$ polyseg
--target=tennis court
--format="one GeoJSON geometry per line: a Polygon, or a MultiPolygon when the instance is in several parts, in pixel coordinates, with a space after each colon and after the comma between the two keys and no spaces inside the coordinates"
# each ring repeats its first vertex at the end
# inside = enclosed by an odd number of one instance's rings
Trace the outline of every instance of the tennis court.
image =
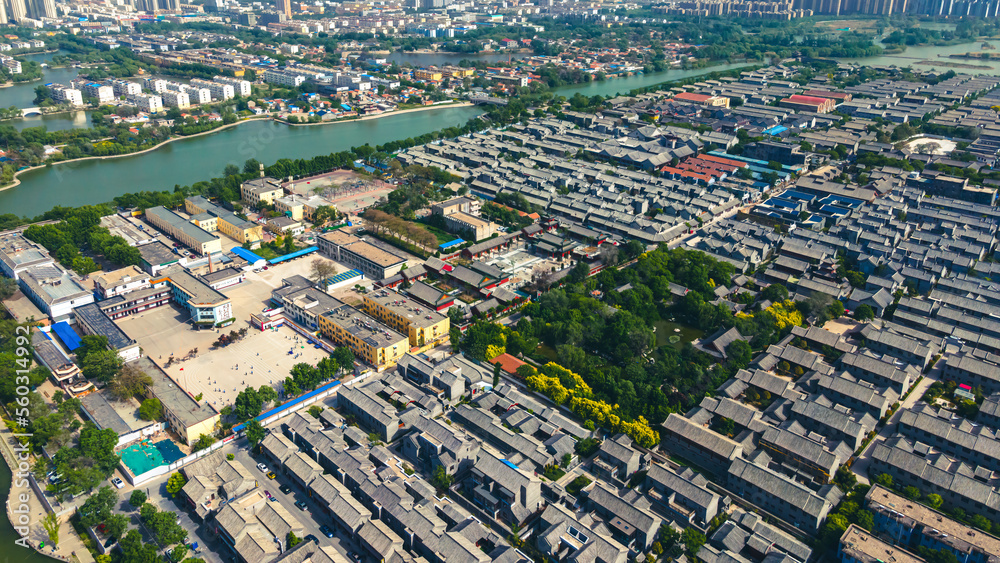
{"type": "Polygon", "coordinates": [[[172,441],[166,439],[155,443],[151,443],[144,441],[129,446],[120,451],[121,459],[134,475],[140,475],[162,465],[169,465],[185,456],[172,441]]]}

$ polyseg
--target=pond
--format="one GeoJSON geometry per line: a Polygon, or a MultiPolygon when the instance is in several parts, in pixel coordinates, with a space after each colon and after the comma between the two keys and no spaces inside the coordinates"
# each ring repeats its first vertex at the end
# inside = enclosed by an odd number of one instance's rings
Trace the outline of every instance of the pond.
{"type": "Polygon", "coordinates": [[[689,326],[672,321],[662,320],[658,320],[653,323],[656,335],[656,346],[659,347],[669,344],[679,351],[685,343],[704,337],[704,332],[689,326]],[[675,335],[679,337],[676,342],[672,342],[670,337],[675,335]]]}

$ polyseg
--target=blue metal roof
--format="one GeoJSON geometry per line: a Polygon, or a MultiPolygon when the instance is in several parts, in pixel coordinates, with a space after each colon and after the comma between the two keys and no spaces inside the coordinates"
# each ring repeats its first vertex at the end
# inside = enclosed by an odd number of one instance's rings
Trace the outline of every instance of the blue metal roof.
{"type": "Polygon", "coordinates": [[[441,249],[451,248],[450,247],[462,244],[465,242],[463,239],[459,238],[449,242],[443,243],[438,246],[441,249]]]}
{"type": "Polygon", "coordinates": [[[235,247],[231,250],[234,254],[246,260],[250,263],[255,263],[264,259],[260,256],[248,250],[241,247],[235,247]]]}
{"type": "Polygon", "coordinates": [[[777,135],[783,132],[788,130],[788,128],[780,125],[776,125],[762,132],[768,135],[777,135]]]}
{"type": "MultiPolygon", "coordinates": [[[[273,409],[261,414],[253,419],[261,421],[303,402],[321,393],[341,384],[341,380],[335,380],[331,382],[273,409]]],[[[245,428],[246,422],[234,427],[232,432],[238,433],[245,428]]]]}
{"type": "Polygon", "coordinates": [[[317,246],[312,246],[288,254],[271,259],[269,263],[273,265],[284,261],[289,260],[303,256],[319,250],[317,246]]]}
{"type": "Polygon", "coordinates": [[[69,351],[74,351],[81,346],[81,339],[66,321],[61,321],[53,325],[52,329],[67,348],[69,351]]]}

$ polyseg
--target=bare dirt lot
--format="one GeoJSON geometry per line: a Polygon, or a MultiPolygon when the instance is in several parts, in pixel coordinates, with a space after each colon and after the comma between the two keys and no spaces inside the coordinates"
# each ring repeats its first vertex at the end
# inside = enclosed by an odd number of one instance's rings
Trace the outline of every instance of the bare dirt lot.
{"type": "Polygon", "coordinates": [[[329,173],[299,180],[285,185],[295,193],[303,195],[319,194],[331,201],[343,213],[359,213],[378,202],[394,189],[394,185],[347,170],[338,170],[329,173]]]}
{"type": "Polygon", "coordinates": [[[315,348],[286,326],[262,332],[251,327],[245,339],[220,349],[207,350],[196,357],[173,365],[165,370],[188,392],[195,395],[202,393],[205,399],[218,409],[231,404],[240,390],[251,386],[257,388],[263,385],[272,385],[279,393],[283,390],[281,383],[296,363],[304,362],[313,365],[328,355],[324,350],[315,348]]]}

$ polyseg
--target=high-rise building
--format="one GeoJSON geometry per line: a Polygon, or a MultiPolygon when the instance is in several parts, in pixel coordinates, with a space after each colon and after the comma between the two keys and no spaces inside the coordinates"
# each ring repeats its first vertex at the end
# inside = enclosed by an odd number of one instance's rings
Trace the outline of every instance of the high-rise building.
{"type": "Polygon", "coordinates": [[[284,14],[286,18],[291,19],[292,15],[291,8],[291,0],[275,0],[275,4],[277,11],[284,14]]]}
{"type": "Polygon", "coordinates": [[[160,5],[161,9],[168,11],[180,11],[180,0],[160,0],[160,5]]]}
{"type": "Polygon", "coordinates": [[[44,18],[56,18],[56,13],[55,0],[31,0],[29,7],[29,15],[33,18],[37,19],[44,18]]]}
{"type": "Polygon", "coordinates": [[[8,17],[11,22],[19,22],[27,16],[27,9],[25,0],[9,0],[9,6],[8,17]]]}
{"type": "Polygon", "coordinates": [[[6,6],[4,1],[0,0],[0,25],[8,23],[7,12],[6,6]]]}

